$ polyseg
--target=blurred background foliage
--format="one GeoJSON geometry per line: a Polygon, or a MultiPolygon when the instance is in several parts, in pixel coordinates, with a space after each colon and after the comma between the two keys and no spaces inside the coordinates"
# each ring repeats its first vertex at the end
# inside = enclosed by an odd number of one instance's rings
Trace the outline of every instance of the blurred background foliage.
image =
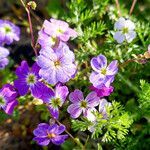
{"type": "MultiPolygon", "coordinates": [[[[67,83],[68,86],[71,92],[76,88],[82,89],[86,95],[89,91],[88,86],[90,85],[88,77],[91,71],[90,62],[91,58],[101,53],[107,57],[109,62],[114,59],[119,60],[119,71],[113,84],[115,90],[108,99],[111,102],[115,100],[125,107],[125,111],[129,112],[130,116],[133,120],[133,123],[130,128],[129,133],[124,140],[118,140],[111,142],[104,143],[99,139],[95,140],[89,139],[86,145],[86,149],[90,150],[93,149],[115,149],[120,150],[124,149],[131,150],[148,150],[150,146],[150,140],[149,136],[150,132],[150,110],[150,62],[149,60],[144,64],[137,62],[131,62],[123,66],[120,65],[129,59],[133,59],[137,57],[137,55],[142,54],[148,50],[148,44],[150,44],[150,0],[141,0],[137,1],[133,14],[129,17],[129,11],[133,0],[119,0],[122,17],[123,16],[130,19],[135,23],[136,27],[137,38],[130,44],[126,43],[120,45],[115,42],[113,38],[113,34],[114,24],[118,17],[117,9],[115,4],[115,0],[34,0],[37,4],[37,9],[31,12],[34,34],[37,39],[38,35],[38,31],[41,27],[44,20],[53,17],[67,21],[79,34],[78,38],[68,43],[71,48],[75,53],[78,66],[78,73],[74,79],[67,83]]],[[[6,147],[14,149],[18,149],[25,146],[25,149],[42,149],[32,142],[31,141],[33,136],[32,131],[40,121],[47,122],[50,118],[50,117],[44,106],[35,106],[33,103],[33,98],[28,95],[19,99],[21,105],[17,108],[12,117],[6,115],[2,112],[0,112],[0,121],[1,125],[0,130],[0,149],[5,149],[6,147]],[[12,141],[21,142],[17,146],[12,141]],[[10,143],[4,147],[4,142],[10,143]]],[[[8,47],[11,53],[10,56],[10,64],[6,69],[0,72],[0,88],[4,84],[9,82],[10,84],[16,78],[14,74],[16,67],[20,64],[21,60],[26,59],[31,65],[34,60],[34,54],[30,45],[29,26],[26,13],[21,5],[19,0],[0,0],[0,18],[10,20],[21,27],[21,40],[8,47]]],[[[49,147],[43,147],[44,150],[49,149],[65,149],[63,150],[78,149],[75,144],[70,140],[69,140],[60,147],[49,145],[49,147]]],[[[68,130],[70,130],[71,122],[68,115],[66,116],[62,115],[66,112],[67,102],[61,111],[60,121],[67,126],[68,130]]],[[[73,135],[81,139],[81,142],[85,143],[89,133],[87,132],[76,132],[72,131],[73,135]]]]}

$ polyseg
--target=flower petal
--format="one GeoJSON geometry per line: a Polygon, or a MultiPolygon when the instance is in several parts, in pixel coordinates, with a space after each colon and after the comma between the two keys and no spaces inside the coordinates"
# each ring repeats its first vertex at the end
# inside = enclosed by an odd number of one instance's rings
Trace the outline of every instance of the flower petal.
{"type": "Polygon", "coordinates": [[[128,34],[125,34],[126,39],[128,43],[132,42],[132,41],[136,36],[136,32],[134,31],[129,31],[128,34]]]}
{"type": "Polygon", "coordinates": [[[118,30],[123,30],[121,29],[125,27],[125,23],[127,21],[122,17],[120,17],[116,23],[115,22],[114,28],[118,30]]]}
{"type": "Polygon", "coordinates": [[[122,43],[125,39],[124,33],[123,35],[121,31],[117,31],[114,35],[115,36],[113,36],[115,40],[119,43],[122,43]]]}
{"type": "Polygon", "coordinates": [[[32,139],[37,142],[39,145],[46,146],[50,143],[50,139],[46,138],[36,137],[32,139]]]}
{"type": "Polygon", "coordinates": [[[107,70],[107,75],[115,75],[118,71],[118,62],[119,61],[115,60],[113,61],[108,65],[107,70]]]}
{"type": "Polygon", "coordinates": [[[56,145],[62,145],[60,144],[64,143],[65,139],[69,136],[67,135],[58,135],[60,136],[56,136],[56,137],[52,139],[52,143],[56,145]]]}

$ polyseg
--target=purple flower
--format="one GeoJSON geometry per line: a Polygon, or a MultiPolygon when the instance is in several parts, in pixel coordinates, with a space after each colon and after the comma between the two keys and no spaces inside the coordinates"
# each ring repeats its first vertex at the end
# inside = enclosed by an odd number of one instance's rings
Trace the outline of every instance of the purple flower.
{"type": "Polygon", "coordinates": [[[14,85],[15,87],[18,91],[21,96],[23,96],[27,93],[29,89],[31,90],[31,94],[35,97],[37,98],[41,98],[44,93],[44,89],[48,87],[38,80],[40,79],[40,78],[38,74],[39,73],[39,69],[40,69],[38,65],[35,62],[33,65],[31,69],[29,67],[27,62],[26,61],[22,61],[20,66],[16,69],[16,74],[18,77],[18,79],[14,81],[14,85]]]}
{"type": "Polygon", "coordinates": [[[55,91],[50,89],[46,92],[45,91],[45,95],[42,98],[44,102],[48,105],[48,108],[51,114],[54,118],[58,119],[59,115],[59,107],[61,107],[65,101],[67,96],[69,92],[67,87],[66,86],[62,86],[59,84],[57,85],[56,86],[55,91]]]}
{"type": "Polygon", "coordinates": [[[5,84],[7,85],[4,85],[2,89],[0,89],[0,109],[2,108],[5,112],[6,113],[10,115],[12,114],[15,106],[18,105],[18,101],[16,99],[17,95],[18,95],[16,91],[15,91],[13,86],[9,84],[5,84]]]}
{"type": "Polygon", "coordinates": [[[11,22],[7,20],[0,20],[0,44],[1,44],[5,43],[9,45],[10,44],[14,41],[12,40],[19,41],[20,35],[20,28],[15,25],[11,22]]]}
{"type": "Polygon", "coordinates": [[[108,114],[107,116],[106,106],[107,107],[111,106],[111,103],[107,101],[107,100],[103,98],[103,99],[100,100],[99,107],[99,111],[103,116],[104,119],[107,119],[108,114]]]}
{"type": "Polygon", "coordinates": [[[82,91],[81,91],[77,89],[74,92],[70,93],[69,98],[70,100],[73,104],[70,105],[67,110],[68,112],[69,113],[70,113],[72,118],[78,118],[81,114],[83,111],[83,114],[86,118],[87,111],[89,108],[93,108],[99,104],[99,100],[100,100],[96,93],[97,92],[92,92],[88,94],[86,98],[84,99],[82,91]]]}
{"type": "Polygon", "coordinates": [[[112,61],[107,67],[107,60],[105,56],[100,54],[96,57],[92,58],[91,63],[91,65],[94,71],[91,73],[90,77],[90,81],[93,85],[93,86],[97,88],[101,88],[103,86],[109,87],[112,82],[114,81],[114,77],[115,75],[118,71],[118,67],[117,60],[112,61]]]}
{"type": "Polygon", "coordinates": [[[49,48],[41,49],[40,54],[37,59],[37,63],[41,68],[39,72],[39,75],[44,79],[50,84],[55,84],[59,82],[64,83],[70,80],[72,77],[76,72],[76,66],[74,62],[75,61],[75,57],[73,52],[69,50],[68,46],[64,43],[61,42],[57,49],[53,49],[49,48]]]}
{"type": "Polygon", "coordinates": [[[90,88],[91,90],[96,92],[99,97],[109,96],[113,91],[115,89],[111,86],[109,87],[103,86],[99,89],[94,87],[95,86],[90,86],[90,88]]]}
{"type": "Polygon", "coordinates": [[[46,20],[44,22],[43,27],[44,33],[48,34],[50,36],[58,38],[60,40],[65,42],[69,40],[70,37],[75,37],[73,38],[77,37],[77,32],[76,32],[72,29],[69,27],[68,23],[65,22],[60,20],[52,19],[51,17],[50,22],[46,20]]]}
{"type": "Polygon", "coordinates": [[[40,123],[38,126],[33,132],[36,137],[33,138],[33,140],[37,142],[40,145],[45,146],[49,144],[51,142],[56,145],[60,145],[60,144],[64,143],[65,139],[69,136],[65,134],[66,135],[59,135],[64,132],[66,128],[64,127],[66,126],[62,125],[58,126],[57,124],[49,125],[45,123],[40,123]]]}
{"type": "Polygon", "coordinates": [[[6,65],[8,65],[9,61],[7,57],[9,54],[9,53],[8,49],[5,48],[0,46],[0,70],[5,68],[6,65]]]}

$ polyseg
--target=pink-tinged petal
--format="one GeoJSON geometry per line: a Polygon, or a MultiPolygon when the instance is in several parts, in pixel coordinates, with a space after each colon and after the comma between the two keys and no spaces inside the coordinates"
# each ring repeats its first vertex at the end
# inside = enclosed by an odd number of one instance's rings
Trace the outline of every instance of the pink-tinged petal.
{"type": "Polygon", "coordinates": [[[46,138],[36,137],[32,139],[37,142],[39,145],[46,146],[50,143],[50,139],[46,138]]]}
{"type": "MultiPolygon", "coordinates": [[[[106,88],[110,87],[111,84],[114,80],[114,76],[108,76],[105,78],[104,85],[104,86],[108,87],[106,88]]],[[[99,86],[98,88],[100,88],[99,86]]]]}
{"type": "Polygon", "coordinates": [[[70,36],[68,33],[64,33],[60,35],[59,34],[59,39],[62,41],[67,42],[69,40],[70,36]]]}
{"type": "Polygon", "coordinates": [[[21,96],[25,96],[23,95],[27,94],[29,87],[26,83],[25,78],[20,78],[14,81],[14,83],[15,88],[16,88],[21,96]]]}
{"type": "Polygon", "coordinates": [[[105,80],[105,76],[101,74],[94,72],[92,72],[89,78],[91,83],[92,83],[94,87],[101,87],[103,84],[105,80]]]}
{"type": "Polygon", "coordinates": [[[132,42],[133,40],[136,36],[136,32],[134,31],[130,31],[126,34],[125,35],[126,39],[128,43],[132,42]]]}
{"type": "Polygon", "coordinates": [[[59,111],[58,108],[53,108],[52,106],[48,106],[48,109],[51,115],[52,116],[56,119],[58,119],[59,115],[59,111]]]}
{"type": "Polygon", "coordinates": [[[55,97],[61,98],[61,99],[64,104],[64,100],[65,101],[67,96],[69,93],[67,86],[61,86],[59,83],[57,86],[56,84],[55,93],[55,97]]]}
{"type": "Polygon", "coordinates": [[[22,61],[21,63],[21,67],[20,65],[16,70],[16,74],[19,78],[21,76],[22,78],[23,75],[27,75],[29,71],[29,67],[27,62],[26,61],[22,61]]]}
{"type": "Polygon", "coordinates": [[[12,115],[13,112],[16,105],[17,106],[18,105],[18,101],[16,100],[12,100],[14,101],[9,102],[4,109],[5,113],[6,113],[10,115],[12,115]]]}
{"type": "Polygon", "coordinates": [[[81,115],[82,111],[82,110],[79,105],[75,104],[72,104],[68,107],[67,112],[70,113],[71,117],[73,118],[77,118],[81,115]]]}
{"type": "Polygon", "coordinates": [[[122,30],[125,26],[126,20],[122,17],[120,17],[116,23],[115,22],[114,28],[118,30],[122,30]]]}
{"type": "Polygon", "coordinates": [[[68,28],[68,30],[67,31],[70,36],[71,37],[75,38],[79,35],[78,34],[74,29],[68,28]]]}
{"type": "Polygon", "coordinates": [[[98,96],[97,97],[97,93],[93,91],[94,92],[91,92],[87,95],[86,100],[88,103],[88,107],[94,107],[98,105],[99,104],[99,100],[100,100],[98,96]]]}
{"type": "Polygon", "coordinates": [[[98,97],[101,97],[108,96],[112,93],[114,88],[112,86],[108,87],[103,86],[99,89],[94,87],[95,86],[91,86],[90,89],[96,92],[98,97]]]}
{"type": "Polygon", "coordinates": [[[67,135],[58,135],[60,136],[56,136],[56,137],[52,139],[52,143],[56,145],[62,145],[60,144],[64,143],[65,139],[69,136],[67,135]]]}
{"type": "Polygon", "coordinates": [[[113,61],[108,65],[107,70],[107,75],[115,75],[118,71],[118,62],[119,61],[115,60],[113,61]]]}
{"type": "Polygon", "coordinates": [[[75,91],[70,93],[69,98],[70,101],[74,103],[78,103],[79,101],[84,100],[83,94],[82,91],[81,91],[77,89],[75,91]]]}
{"type": "Polygon", "coordinates": [[[125,39],[124,33],[123,35],[121,31],[119,31],[115,33],[113,37],[114,37],[114,38],[118,43],[122,43],[125,39]]]}
{"type": "Polygon", "coordinates": [[[86,110],[84,115],[88,120],[92,122],[95,121],[96,121],[96,115],[95,117],[94,112],[98,111],[94,108],[90,108],[86,110]]]}

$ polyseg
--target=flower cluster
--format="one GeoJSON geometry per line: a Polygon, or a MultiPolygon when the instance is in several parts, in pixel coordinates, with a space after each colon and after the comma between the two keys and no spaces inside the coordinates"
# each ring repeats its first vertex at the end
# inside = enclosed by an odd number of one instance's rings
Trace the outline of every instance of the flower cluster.
{"type": "Polygon", "coordinates": [[[15,39],[15,41],[19,41],[20,35],[20,28],[15,25],[11,22],[7,20],[0,20],[0,69],[4,69],[7,64],[8,66],[9,61],[7,57],[9,55],[9,51],[5,48],[3,47],[5,44],[10,45],[15,39]]]}
{"type": "Polygon", "coordinates": [[[114,26],[115,30],[117,30],[114,35],[114,39],[119,43],[123,43],[121,42],[126,41],[129,43],[133,41],[132,40],[136,37],[136,32],[134,31],[135,27],[134,23],[128,19],[126,19],[122,17],[120,18],[119,18],[117,22],[116,22],[114,26]]]}
{"type": "Polygon", "coordinates": [[[39,39],[38,41],[42,48],[40,51],[40,54],[37,59],[37,63],[41,68],[38,74],[50,84],[57,84],[58,82],[65,83],[71,79],[72,78],[73,78],[76,72],[75,58],[74,54],[69,48],[65,42],[69,40],[70,37],[75,37],[78,35],[77,34],[73,29],[69,28],[68,24],[66,22],[58,20],[52,19],[50,19],[50,22],[46,20],[43,25],[43,27],[39,33],[39,39]]]}

